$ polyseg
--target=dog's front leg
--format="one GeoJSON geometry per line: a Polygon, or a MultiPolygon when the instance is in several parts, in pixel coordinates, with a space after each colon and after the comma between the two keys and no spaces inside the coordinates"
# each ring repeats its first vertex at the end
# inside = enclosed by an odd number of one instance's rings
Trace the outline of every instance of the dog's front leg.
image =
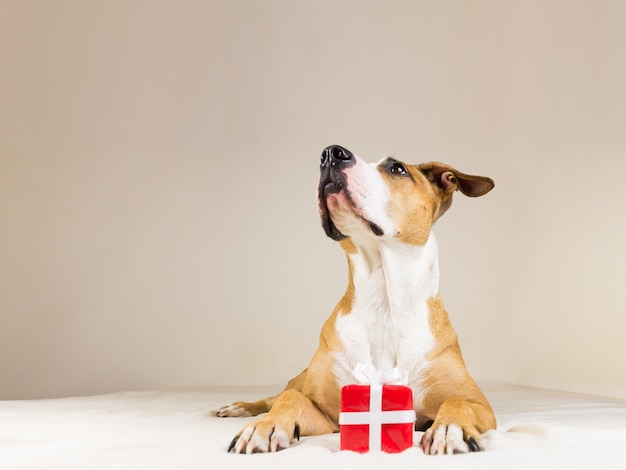
{"type": "Polygon", "coordinates": [[[276,399],[269,413],[265,416],[243,428],[241,432],[237,434],[231,443],[228,450],[238,453],[272,452],[287,448],[293,439],[297,439],[301,436],[329,433],[334,432],[334,425],[308,397],[296,390],[284,390],[276,399]]]}

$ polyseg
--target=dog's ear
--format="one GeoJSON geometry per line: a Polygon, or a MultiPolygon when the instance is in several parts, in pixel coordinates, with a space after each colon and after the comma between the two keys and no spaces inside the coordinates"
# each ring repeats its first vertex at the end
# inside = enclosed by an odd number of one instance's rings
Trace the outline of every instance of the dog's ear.
{"type": "Polygon", "coordinates": [[[476,197],[481,196],[489,192],[494,186],[493,180],[487,177],[468,175],[457,170],[446,164],[435,162],[431,162],[418,165],[419,170],[423,173],[432,184],[438,187],[445,193],[452,193],[458,189],[465,195],[471,197],[476,197]]]}
{"type": "Polygon", "coordinates": [[[436,220],[444,214],[452,203],[452,196],[455,191],[459,190],[465,195],[471,197],[477,197],[482,196],[490,191],[494,187],[494,183],[492,179],[484,176],[477,176],[465,174],[457,170],[446,164],[435,162],[429,162],[417,166],[420,171],[440,192],[441,202],[440,206],[435,215],[434,220],[436,220]]]}

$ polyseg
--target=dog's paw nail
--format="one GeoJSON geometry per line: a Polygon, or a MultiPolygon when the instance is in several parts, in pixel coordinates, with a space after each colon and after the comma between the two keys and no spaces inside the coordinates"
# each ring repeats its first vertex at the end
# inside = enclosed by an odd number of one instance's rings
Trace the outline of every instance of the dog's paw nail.
{"type": "Polygon", "coordinates": [[[234,449],[239,438],[239,436],[235,436],[231,442],[228,448],[228,451],[229,453],[234,449]]]}
{"type": "Polygon", "coordinates": [[[471,451],[474,452],[478,452],[482,450],[478,443],[477,442],[473,437],[471,437],[468,439],[468,443],[471,451]]]}

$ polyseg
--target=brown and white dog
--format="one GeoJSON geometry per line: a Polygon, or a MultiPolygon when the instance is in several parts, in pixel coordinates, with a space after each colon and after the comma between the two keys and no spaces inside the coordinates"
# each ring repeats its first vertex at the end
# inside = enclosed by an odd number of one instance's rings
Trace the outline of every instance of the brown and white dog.
{"type": "Polygon", "coordinates": [[[414,399],[416,429],[425,431],[420,444],[426,454],[459,453],[484,449],[480,434],[495,427],[496,420],[488,401],[466,370],[457,339],[439,294],[439,273],[437,244],[431,229],[433,224],[451,205],[453,193],[457,190],[470,197],[483,196],[495,186],[490,178],[464,174],[447,165],[434,162],[411,166],[390,157],[369,165],[342,146],[329,146],[322,152],[318,196],[319,210],[324,230],[329,237],[339,242],[348,257],[349,283],[345,294],[322,329],[318,348],[307,368],[290,382],[282,393],[256,402],[236,402],[223,406],[216,414],[221,417],[266,415],[246,426],[232,441],[228,450],[240,453],[276,451],[288,447],[291,440],[301,436],[337,432],[340,407],[340,389],[344,385],[356,382],[352,372],[358,363],[372,363],[379,371],[396,367],[407,372],[414,399]]]}

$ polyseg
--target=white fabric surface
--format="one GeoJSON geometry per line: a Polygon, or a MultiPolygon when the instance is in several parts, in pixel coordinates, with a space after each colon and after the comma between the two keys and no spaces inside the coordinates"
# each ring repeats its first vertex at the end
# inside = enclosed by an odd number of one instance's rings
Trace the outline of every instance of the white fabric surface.
{"type": "Polygon", "coordinates": [[[284,469],[303,468],[326,469],[355,468],[360,469],[422,468],[435,469],[626,469],[626,401],[494,384],[483,384],[483,389],[493,405],[498,421],[498,429],[485,434],[486,452],[448,456],[425,456],[418,446],[421,433],[415,433],[415,447],[400,454],[356,454],[352,452],[339,452],[339,434],[303,438],[288,449],[274,454],[236,455],[227,453],[226,448],[237,431],[253,418],[217,418],[210,411],[227,402],[237,399],[256,399],[281,389],[264,387],[230,389],[211,388],[121,393],[88,397],[25,401],[0,401],[0,470],[34,469],[140,469],[231,470],[259,468],[284,469]]]}

